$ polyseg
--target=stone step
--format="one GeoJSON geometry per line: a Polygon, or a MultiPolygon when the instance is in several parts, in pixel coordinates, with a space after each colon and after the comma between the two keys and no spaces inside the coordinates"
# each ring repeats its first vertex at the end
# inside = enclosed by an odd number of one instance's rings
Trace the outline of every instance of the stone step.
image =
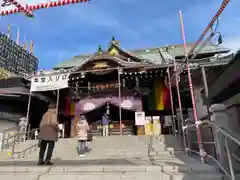
{"type": "Polygon", "coordinates": [[[43,173],[47,171],[50,173],[85,173],[89,172],[94,173],[105,173],[103,172],[109,173],[107,172],[116,173],[144,172],[155,173],[159,173],[159,172],[171,174],[174,173],[202,173],[209,174],[213,173],[214,174],[218,173],[218,168],[203,164],[201,165],[195,164],[197,165],[158,165],[160,166],[149,165],[143,166],[145,165],[85,165],[80,162],[82,161],[75,161],[77,162],[70,161],[75,165],[71,166],[64,164],[61,165],[61,161],[57,162],[56,160],[56,165],[51,167],[50,170],[48,166],[38,166],[33,164],[36,162],[30,162],[32,161],[22,163],[20,160],[19,162],[15,161],[16,165],[14,166],[9,166],[5,165],[0,167],[0,174],[5,173],[43,173]],[[31,166],[24,166],[24,164],[31,164],[31,166]]]}
{"type": "Polygon", "coordinates": [[[1,179],[22,180],[57,180],[55,179],[62,180],[67,180],[65,179],[72,180],[113,180],[111,179],[118,180],[170,180],[221,180],[223,179],[223,175],[219,174],[199,174],[191,173],[187,174],[181,173],[168,174],[162,173],[140,173],[142,172],[135,173],[93,173],[89,172],[87,173],[55,173],[33,174],[23,174],[25,173],[17,174],[1,174],[0,177],[1,179]]]}
{"type": "Polygon", "coordinates": [[[152,151],[148,154],[151,156],[160,156],[175,155],[179,155],[182,156],[180,155],[184,156],[185,154],[185,152],[183,151],[152,151]]]}

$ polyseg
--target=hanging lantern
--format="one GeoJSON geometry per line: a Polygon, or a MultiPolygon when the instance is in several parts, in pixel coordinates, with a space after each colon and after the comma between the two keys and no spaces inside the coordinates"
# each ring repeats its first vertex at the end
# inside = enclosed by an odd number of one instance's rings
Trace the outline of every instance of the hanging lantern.
{"type": "Polygon", "coordinates": [[[110,114],[110,107],[108,102],[107,101],[107,106],[106,113],[109,117],[110,114]]]}

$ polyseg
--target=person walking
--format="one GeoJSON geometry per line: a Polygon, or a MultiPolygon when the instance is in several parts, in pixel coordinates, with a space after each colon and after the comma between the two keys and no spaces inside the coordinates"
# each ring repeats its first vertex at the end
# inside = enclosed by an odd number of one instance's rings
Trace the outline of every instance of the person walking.
{"type": "Polygon", "coordinates": [[[52,156],[55,144],[55,143],[58,139],[58,133],[59,131],[58,126],[57,113],[55,107],[57,107],[53,104],[50,104],[47,112],[43,115],[40,125],[40,129],[38,137],[39,141],[40,139],[39,145],[40,149],[39,154],[39,160],[38,164],[41,165],[53,165],[53,163],[51,161],[52,156]],[[44,157],[46,149],[47,148],[47,152],[46,157],[44,162],[44,157]]]}
{"type": "Polygon", "coordinates": [[[109,119],[106,113],[105,112],[102,118],[102,124],[103,136],[108,136],[109,132],[109,119]]]}
{"type": "Polygon", "coordinates": [[[88,139],[89,125],[85,117],[85,116],[82,115],[79,120],[77,124],[77,131],[78,135],[77,136],[78,140],[78,144],[77,149],[78,156],[85,156],[85,153],[84,155],[86,148],[86,143],[88,139]]]}

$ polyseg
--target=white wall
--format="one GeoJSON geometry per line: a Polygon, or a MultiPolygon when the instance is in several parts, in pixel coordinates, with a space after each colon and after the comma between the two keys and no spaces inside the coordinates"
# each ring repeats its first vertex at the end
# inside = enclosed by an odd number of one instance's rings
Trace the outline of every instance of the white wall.
{"type": "Polygon", "coordinates": [[[5,120],[0,120],[0,132],[1,132],[9,128],[13,128],[17,126],[18,124],[19,123],[5,120]]]}
{"type": "Polygon", "coordinates": [[[202,86],[198,85],[194,85],[194,93],[196,102],[196,106],[198,114],[199,119],[200,118],[206,115],[207,113],[207,108],[204,104],[203,106],[203,99],[201,93],[202,86]]]}

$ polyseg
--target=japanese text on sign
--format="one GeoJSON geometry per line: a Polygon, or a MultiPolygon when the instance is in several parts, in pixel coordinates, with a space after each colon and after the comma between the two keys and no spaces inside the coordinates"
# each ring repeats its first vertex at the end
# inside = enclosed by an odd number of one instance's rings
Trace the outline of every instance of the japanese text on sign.
{"type": "Polygon", "coordinates": [[[68,87],[68,80],[69,74],[59,74],[57,75],[41,76],[37,77],[33,77],[31,83],[31,91],[46,91],[60,89],[68,87]]]}

